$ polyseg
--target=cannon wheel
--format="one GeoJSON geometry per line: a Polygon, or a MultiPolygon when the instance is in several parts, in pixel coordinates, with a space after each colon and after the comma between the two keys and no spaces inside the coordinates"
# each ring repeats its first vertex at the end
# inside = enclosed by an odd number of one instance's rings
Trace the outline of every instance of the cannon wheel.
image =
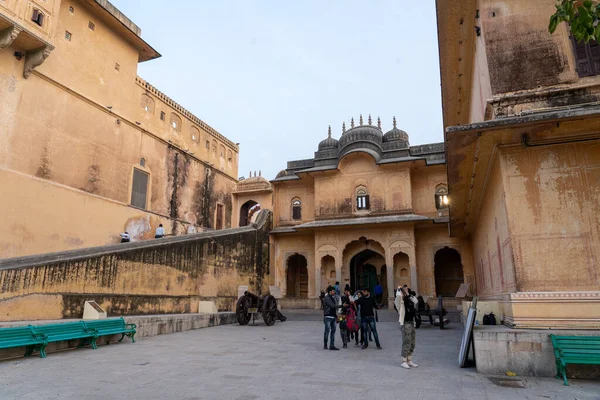
{"type": "Polygon", "coordinates": [[[277,306],[276,299],[271,295],[267,295],[263,300],[263,307],[262,314],[264,322],[267,326],[271,326],[275,323],[277,316],[277,306]]]}
{"type": "Polygon", "coordinates": [[[240,325],[247,325],[251,318],[251,314],[247,311],[249,311],[249,299],[243,296],[238,299],[236,307],[236,314],[237,320],[240,325]]]}

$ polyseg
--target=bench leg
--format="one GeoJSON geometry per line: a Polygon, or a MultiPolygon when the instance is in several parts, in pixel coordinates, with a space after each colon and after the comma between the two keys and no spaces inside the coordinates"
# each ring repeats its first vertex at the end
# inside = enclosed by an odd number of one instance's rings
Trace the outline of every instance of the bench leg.
{"type": "Polygon", "coordinates": [[[122,333],[122,335],[120,339],[119,338],[118,342],[121,342],[124,338],[126,334],[124,333],[122,333]]]}
{"type": "Polygon", "coordinates": [[[132,341],[132,343],[135,343],[135,338],[134,340],[135,332],[134,332],[130,334],[130,337],[132,341]]]}
{"type": "Polygon", "coordinates": [[[91,339],[91,343],[92,349],[97,349],[97,337],[95,337],[91,339]]]}
{"type": "Polygon", "coordinates": [[[34,345],[30,345],[32,346],[27,346],[25,352],[24,357],[28,357],[32,354],[34,349],[34,345]]]}
{"type": "Polygon", "coordinates": [[[40,358],[46,358],[46,354],[45,350],[46,344],[42,344],[40,348],[40,358]]]}
{"type": "Polygon", "coordinates": [[[566,364],[563,364],[562,367],[562,376],[564,381],[564,385],[566,386],[570,386],[569,385],[566,375],[566,364]]]}

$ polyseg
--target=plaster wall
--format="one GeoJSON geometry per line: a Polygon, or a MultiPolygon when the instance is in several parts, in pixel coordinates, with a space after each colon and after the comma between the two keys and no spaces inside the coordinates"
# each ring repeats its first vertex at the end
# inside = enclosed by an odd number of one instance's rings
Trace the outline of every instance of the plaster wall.
{"type": "Polygon", "coordinates": [[[572,48],[566,27],[562,24],[552,36],[548,31],[548,19],[555,11],[555,0],[543,0],[534,2],[514,0],[481,0],[479,6],[480,22],[483,34],[479,41],[484,37],[492,92],[495,95],[523,90],[537,89],[542,86],[548,86],[571,83],[579,80],[575,67],[572,48]]]}
{"type": "Polygon", "coordinates": [[[501,155],[504,185],[506,189],[506,204],[511,239],[513,243],[517,287],[518,291],[537,291],[544,292],[597,290],[600,285],[600,268],[598,264],[600,253],[600,155],[600,140],[535,147],[525,149],[520,146],[504,149],[501,155]]]}
{"type": "Polygon", "coordinates": [[[276,226],[295,224],[314,220],[315,210],[315,206],[314,183],[312,178],[308,177],[299,181],[291,181],[281,185],[281,183],[274,185],[274,217],[276,226]],[[302,221],[297,221],[292,220],[292,200],[299,199],[302,204],[302,221]]]}
{"type": "MultiPolygon", "coordinates": [[[[487,102],[492,96],[489,67],[486,51],[486,30],[482,29],[480,36],[474,36],[474,54],[471,80],[470,93],[459,93],[459,96],[470,96],[470,102],[469,123],[481,122],[486,120],[486,110],[487,102]]],[[[477,9],[481,10],[482,4],[482,0],[477,0],[477,9]]],[[[481,28],[480,24],[476,20],[476,24],[481,28]]]]}
{"type": "Polygon", "coordinates": [[[506,202],[509,201],[505,193],[503,181],[503,169],[500,157],[495,157],[491,169],[486,185],[486,189],[480,203],[477,221],[472,237],[477,280],[477,295],[482,296],[498,295],[503,293],[512,292],[517,289],[514,270],[512,249],[509,231],[506,202]]]}
{"type": "MultiPolygon", "coordinates": [[[[411,170],[411,186],[413,213],[420,215],[433,217],[438,214],[435,204],[435,195],[436,185],[447,185],[447,177],[445,165],[438,165],[425,167],[415,168],[411,170]]],[[[443,210],[443,214],[447,214],[447,210],[443,210]]]]}
{"type": "Polygon", "coordinates": [[[37,36],[48,42],[55,29],[58,11],[60,6],[61,0],[31,0],[27,1],[17,0],[0,0],[0,11],[10,19],[20,25],[25,27],[37,36]],[[32,14],[34,7],[44,13],[44,24],[41,26],[32,21],[32,14]]]}
{"type": "Polygon", "coordinates": [[[257,228],[252,227],[157,240],[151,242],[122,244],[47,256],[4,260],[0,264],[0,320],[16,320],[60,318],[76,318],[81,317],[85,300],[93,299],[111,315],[182,313],[197,312],[199,300],[215,301],[219,310],[231,310],[237,297],[237,285],[248,285],[253,292],[261,293],[266,291],[269,269],[269,253],[268,234],[271,224],[270,213],[264,211],[257,228]]]}

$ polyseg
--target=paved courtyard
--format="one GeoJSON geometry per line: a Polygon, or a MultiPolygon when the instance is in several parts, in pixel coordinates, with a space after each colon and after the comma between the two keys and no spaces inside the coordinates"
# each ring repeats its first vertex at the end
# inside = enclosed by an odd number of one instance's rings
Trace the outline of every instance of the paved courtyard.
{"type": "MultiPolygon", "coordinates": [[[[44,360],[37,358],[19,359],[0,362],[0,399],[36,399],[128,399],[172,399],[177,400],[218,399],[377,399],[411,400],[428,399],[448,400],[453,399],[544,399],[571,400],[600,399],[600,385],[596,382],[572,380],[570,387],[563,387],[562,381],[550,378],[521,378],[526,388],[509,388],[496,385],[489,378],[476,374],[474,369],[457,368],[457,355],[461,333],[460,325],[454,324],[444,331],[426,325],[417,331],[416,362],[421,366],[417,369],[405,370],[399,367],[401,343],[400,329],[392,313],[382,313],[378,327],[384,351],[377,351],[373,345],[367,351],[352,347],[337,352],[322,350],[323,324],[314,312],[288,312],[289,320],[268,328],[260,321],[254,326],[230,325],[141,339],[135,344],[125,343],[102,346],[95,351],[87,348],[51,354],[44,360]]],[[[337,335],[336,343],[342,344],[337,335]]]]}

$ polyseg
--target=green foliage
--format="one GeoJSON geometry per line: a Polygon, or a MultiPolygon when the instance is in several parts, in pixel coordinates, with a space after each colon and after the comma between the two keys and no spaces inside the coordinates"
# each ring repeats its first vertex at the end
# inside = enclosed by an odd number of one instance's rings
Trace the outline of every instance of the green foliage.
{"type": "Polygon", "coordinates": [[[575,39],[579,42],[583,41],[587,43],[591,40],[598,40],[600,37],[600,5],[598,1],[584,0],[586,1],[576,0],[557,0],[556,8],[557,12],[550,17],[549,28],[549,32],[554,33],[560,23],[565,22],[569,25],[571,32],[575,39]]]}

